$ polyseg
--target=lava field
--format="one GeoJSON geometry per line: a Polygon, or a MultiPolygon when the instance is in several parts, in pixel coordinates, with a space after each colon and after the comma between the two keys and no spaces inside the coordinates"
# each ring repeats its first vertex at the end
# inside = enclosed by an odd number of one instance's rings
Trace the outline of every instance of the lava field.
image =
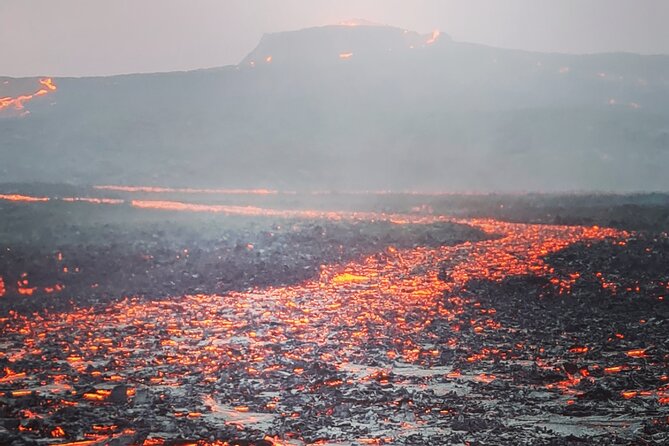
{"type": "MultiPolygon", "coordinates": [[[[0,443],[20,445],[256,445],[615,444],[665,444],[669,439],[669,348],[666,299],[669,294],[669,241],[666,233],[651,235],[593,226],[556,226],[417,214],[290,212],[240,209],[232,206],[141,204],[137,212],[171,212],[236,214],[265,221],[275,231],[231,229],[226,243],[199,245],[193,238],[168,248],[159,237],[150,244],[70,245],[39,254],[48,261],[26,259],[30,249],[17,246],[2,254],[0,276],[0,443]],[[222,283],[226,265],[236,272],[222,283]],[[120,261],[122,252],[135,253],[120,261]],[[49,305],[59,299],[70,304],[49,305]]],[[[75,206],[118,205],[114,203],[71,203],[75,206]]],[[[49,204],[31,201],[11,206],[44,206],[49,204]]]]}

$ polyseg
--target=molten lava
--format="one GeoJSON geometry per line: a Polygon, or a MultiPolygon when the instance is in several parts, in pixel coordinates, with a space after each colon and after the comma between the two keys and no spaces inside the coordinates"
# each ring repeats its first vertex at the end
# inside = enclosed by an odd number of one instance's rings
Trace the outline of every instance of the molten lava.
{"type": "MultiPolygon", "coordinates": [[[[138,396],[140,388],[161,395],[192,396],[169,411],[173,424],[221,418],[228,425],[261,431],[274,423],[299,418],[307,408],[292,404],[295,395],[356,395],[359,384],[376,388],[423,386],[421,379],[428,375],[445,385],[462,382],[483,386],[507,385],[509,376],[486,368],[487,364],[503,363],[529,357],[537,369],[554,373],[558,365],[531,356],[545,347],[507,341],[520,327],[507,326],[495,308],[480,303],[464,291],[466,284],[481,280],[496,282],[523,275],[535,276],[567,296],[582,276],[577,271],[558,273],[544,258],[577,243],[609,239],[621,244],[630,235],[623,231],[597,227],[532,225],[484,219],[456,219],[443,216],[268,209],[248,206],[209,205],[157,200],[127,200],[135,207],[144,209],[312,219],[388,221],[398,225],[454,222],[467,224],[498,237],[451,246],[380,249],[378,253],[343,265],[322,265],[319,276],[299,284],[233,292],[222,295],[201,294],[154,300],[131,298],[99,308],[83,308],[64,313],[32,315],[11,314],[0,323],[4,349],[0,356],[9,365],[0,379],[12,398],[39,396],[44,403],[30,409],[45,419],[63,407],[101,410],[112,406],[112,387],[119,382],[132,384],[124,395],[129,401],[138,396]],[[441,357],[452,358],[447,368],[430,368],[441,357]],[[400,370],[409,370],[414,381],[397,378],[400,370]],[[250,383],[268,392],[249,391],[250,383]],[[446,279],[439,273],[446,263],[446,279]]],[[[564,406],[578,406],[579,386],[607,378],[618,379],[653,353],[630,345],[620,350],[614,362],[598,366],[586,363],[598,350],[572,341],[563,348],[567,356],[580,364],[552,383],[535,385],[562,397],[564,406]],[[631,358],[632,365],[622,363],[622,358],[631,358]]],[[[90,440],[102,443],[131,434],[115,425],[86,423],[82,444],[90,440]]],[[[631,389],[615,394],[622,401],[651,397],[664,406],[669,400],[665,385],[654,390],[631,389]]],[[[386,405],[388,414],[397,413],[399,405],[414,407],[408,392],[400,399],[377,400],[375,404],[386,405]]],[[[157,193],[175,190],[103,185],[102,190],[157,193]]],[[[383,437],[421,428],[419,421],[389,426],[383,437]]],[[[428,412],[452,417],[448,407],[415,408],[417,421],[428,412]]],[[[62,201],[119,204],[119,200],[73,198],[62,201]]],[[[54,438],[71,433],[68,425],[46,432],[54,438]]],[[[27,294],[33,287],[26,276],[16,286],[27,294]]],[[[167,440],[151,436],[145,444],[164,444],[167,440]]],[[[624,335],[611,331],[616,342],[627,342],[624,335]]],[[[374,444],[382,440],[363,438],[357,442],[374,444]]],[[[293,444],[267,436],[273,444],[293,444]]],[[[327,418],[336,408],[314,415],[327,418]]],[[[22,196],[19,201],[46,201],[22,196]]],[[[5,289],[0,277],[0,296],[5,289]]]]}
{"type": "Polygon", "coordinates": [[[427,45],[430,45],[435,43],[439,38],[441,34],[442,33],[438,30],[434,30],[431,35],[429,39],[426,42],[427,45]]]}
{"type": "Polygon", "coordinates": [[[31,94],[14,97],[0,97],[0,111],[11,108],[15,110],[23,110],[25,107],[25,103],[37,97],[46,95],[57,90],[56,86],[53,82],[52,78],[45,78],[38,80],[42,88],[31,94]]]}
{"type": "Polygon", "coordinates": [[[36,197],[17,194],[0,194],[0,200],[12,201],[21,202],[45,202],[50,200],[46,197],[36,197]]]}

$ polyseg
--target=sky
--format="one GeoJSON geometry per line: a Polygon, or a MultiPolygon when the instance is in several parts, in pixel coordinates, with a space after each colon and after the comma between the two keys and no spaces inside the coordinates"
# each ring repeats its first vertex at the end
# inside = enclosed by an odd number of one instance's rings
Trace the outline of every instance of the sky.
{"type": "Polygon", "coordinates": [[[236,64],[256,46],[263,34],[330,24],[353,18],[361,18],[425,33],[438,29],[451,35],[455,40],[486,44],[499,47],[552,52],[583,53],[624,51],[648,54],[669,54],[669,0],[112,0],[0,0],[0,76],[84,76],[142,72],[186,70],[236,64]]]}

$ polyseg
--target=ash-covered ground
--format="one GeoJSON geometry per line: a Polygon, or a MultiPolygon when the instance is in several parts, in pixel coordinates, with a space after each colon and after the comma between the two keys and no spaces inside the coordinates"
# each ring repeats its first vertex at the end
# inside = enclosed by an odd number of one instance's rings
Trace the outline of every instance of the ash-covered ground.
{"type": "Polygon", "coordinates": [[[666,299],[669,295],[669,241],[659,218],[649,225],[649,216],[664,209],[654,201],[635,223],[627,202],[610,201],[588,213],[581,196],[573,209],[560,200],[560,221],[583,220],[588,226],[562,226],[522,223],[544,218],[538,209],[555,209],[555,196],[543,202],[534,196],[522,210],[517,198],[514,223],[484,218],[500,211],[500,197],[474,200],[469,208],[460,199],[413,195],[400,197],[292,196],[171,196],[144,194],[109,195],[109,204],[64,200],[74,193],[100,198],[109,192],[62,190],[52,196],[42,190],[8,191],[0,204],[0,369],[0,444],[238,444],[277,445],[330,444],[665,444],[669,439],[669,334],[666,299]],[[615,230],[604,227],[620,209],[615,230]]]}

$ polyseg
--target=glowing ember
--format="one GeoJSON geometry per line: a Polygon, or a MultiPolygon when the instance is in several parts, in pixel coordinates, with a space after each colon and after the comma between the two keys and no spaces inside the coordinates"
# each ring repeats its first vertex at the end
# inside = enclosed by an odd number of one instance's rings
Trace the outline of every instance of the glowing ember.
{"type": "Polygon", "coordinates": [[[645,357],[646,355],[646,350],[644,349],[637,349],[635,350],[631,350],[626,352],[627,356],[632,357],[645,357]]]}
{"type": "Polygon", "coordinates": [[[351,52],[343,52],[345,53],[340,53],[339,56],[340,59],[345,60],[350,59],[353,55],[353,53],[351,52]]]}
{"type": "Polygon", "coordinates": [[[588,352],[589,348],[585,346],[575,346],[571,348],[568,350],[572,353],[583,354],[588,352]]]}
{"type": "Polygon", "coordinates": [[[66,436],[66,434],[62,427],[58,426],[52,430],[50,434],[51,434],[51,437],[56,438],[62,438],[66,436]]]}
{"type": "Polygon", "coordinates": [[[621,391],[621,396],[626,399],[630,399],[635,397],[639,395],[639,392],[635,391],[623,391],[622,393],[621,391]]]}
{"type": "Polygon", "coordinates": [[[368,277],[345,273],[336,275],[332,280],[332,283],[337,284],[356,283],[360,283],[368,281],[368,277]]]}

